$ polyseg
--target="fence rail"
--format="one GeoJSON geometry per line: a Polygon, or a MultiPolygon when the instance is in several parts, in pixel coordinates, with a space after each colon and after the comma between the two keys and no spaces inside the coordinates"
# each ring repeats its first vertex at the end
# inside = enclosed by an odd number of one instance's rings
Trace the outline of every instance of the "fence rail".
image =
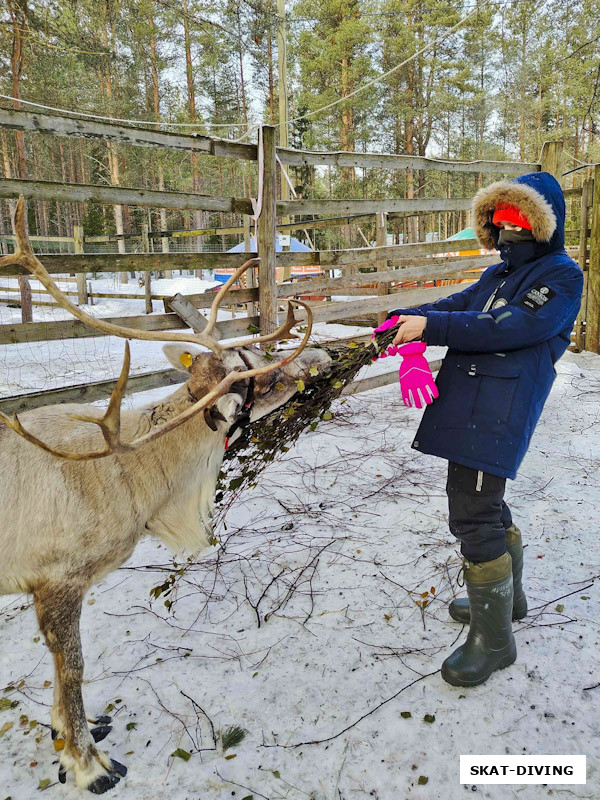
{"type": "MultiPolygon", "coordinates": [[[[426,170],[494,175],[518,175],[542,169],[560,177],[564,170],[562,142],[545,143],[539,162],[459,161],[392,154],[299,151],[275,146],[275,127],[263,127],[263,158],[258,160],[258,146],[191,134],[181,134],[147,127],[83,120],[0,108],[0,128],[63,137],[91,138],[126,145],[164,149],[257,162],[263,165],[262,211],[258,220],[259,287],[232,292],[229,302],[259,304],[261,313],[218,322],[224,339],[247,334],[249,327],[259,325],[267,333],[277,322],[278,307],[285,297],[349,295],[365,292],[361,299],[312,304],[315,323],[353,319],[433,300],[461,290],[455,286],[419,287],[422,282],[467,280],[498,259],[494,255],[444,256],[439,254],[480,250],[476,240],[386,245],[386,219],[470,209],[471,198],[401,198],[276,200],[278,163],[288,166],[319,166],[390,170],[426,170]],[[275,253],[275,231],[339,226],[377,218],[377,247],[295,253],[275,253]],[[326,274],[294,284],[276,284],[275,267],[310,266],[326,274]],[[278,217],[317,215],[321,219],[293,220],[276,226],[278,217]],[[332,270],[342,270],[342,276],[332,277],[332,270]],[[396,284],[417,283],[415,288],[396,284]]],[[[87,254],[80,251],[73,255],[45,255],[40,258],[50,274],[71,273],[81,278],[87,273],[188,269],[229,269],[239,266],[243,255],[227,253],[150,253],[150,239],[167,239],[235,233],[249,235],[247,218],[254,210],[249,197],[214,197],[185,192],[114,186],[5,179],[0,179],[0,197],[14,198],[21,194],[33,199],[233,213],[244,217],[245,225],[184,231],[145,231],[143,253],[87,254]]],[[[587,222],[581,228],[579,247],[580,262],[587,273],[586,319],[581,319],[578,338],[591,350],[600,346],[600,175],[596,167],[595,186],[590,192],[589,268],[587,222]]],[[[63,321],[0,325],[0,344],[99,336],[104,334],[73,319],[63,321]]],[[[188,328],[187,322],[169,306],[169,298],[165,298],[165,313],[113,318],[111,322],[145,330],[163,331],[188,328]]],[[[90,400],[105,396],[113,382],[102,382],[53,391],[52,397],[90,400]]],[[[129,390],[138,391],[174,383],[173,369],[131,377],[129,390]]],[[[141,234],[123,233],[85,239],[88,243],[121,241],[141,234]]],[[[207,308],[215,296],[209,293],[185,296],[197,308],[207,308]]],[[[574,202],[584,202],[587,195],[575,186],[564,193],[574,202]]],[[[0,277],[23,274],[22,270],[14,267],[0,269],[0,277]]],[[[1,404],[35,402],[32,394],[25,400],[13,397],[1,404]]],[[[49,397],[46,393],[35,393],[36,401],[49,397]]],[[[147,287],[146,300],[165,296],[152,295],[147,287]]]]}
{"type": "MultiPolygon", "coordinates": [[[[0,126],[6,129],[68,137],[96,138],[117,143],[156,148],[164,148],[253,161],[257,161],[257,146],[253,144],[243,144],[197,134],[182,134],[162,131],[150,128],[64,117],[61,116],[0,108],[0,126]]],[[[413,169],[479,173],[522,174],[541,169],[538,162],[474,161],[466,162],[405,155],[347,152],[303,151],[278,147],[277,155],[281,163],[292,166],[314,165],[323,166],[370,168],[397,170],[413,169]]]]}

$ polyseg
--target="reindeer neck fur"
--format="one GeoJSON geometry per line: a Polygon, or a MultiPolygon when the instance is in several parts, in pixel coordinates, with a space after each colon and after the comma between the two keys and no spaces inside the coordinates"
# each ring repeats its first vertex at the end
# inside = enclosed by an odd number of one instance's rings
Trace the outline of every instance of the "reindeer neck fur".
{"type": "MultiPolygon", "coordinates": [[[[223,422],[218,431],[211,431],[200,412],[186,422],[138,451],[137,456],[143,464],[143,473],[162,476],[161,491],[157,492],[157,501],[145,527],[147,533],[160,537],[170,549],[176,552],[186,551],[196,553],[208,546],[212,539],[212,521],[216,484],[225,449],[225,439],[228,426],[223,422]]],[[[138,437],[165,423],[185,410],[195,402],[186,384],[163,400],[123,414],[123,440],[138,437]]]]}

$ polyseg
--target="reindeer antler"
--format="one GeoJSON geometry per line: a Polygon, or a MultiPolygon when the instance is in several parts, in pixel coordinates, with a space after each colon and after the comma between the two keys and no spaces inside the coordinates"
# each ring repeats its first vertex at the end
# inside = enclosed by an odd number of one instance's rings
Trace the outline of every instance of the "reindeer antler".
{"type": "Polygon", "coordinates": [[[288,311],[286,321],[274,333],[221,345],[211,336],[221,302],[234,283],[248,269],[259,263],[260,259],[250,259],[238,268],[218,292],[211,307],[207,326],[201,334],[180,334],[143,331],[116,325],[90,316],[69,300],[54,282],[31,248],[26,232],[25,200],[21,195],[15,211],[14,228],[17,241],[16,253],[0,258],[0,267],[17,264],[24,267],[36,276],[58,303],[81,321],[106,333],[129,339],[137,339],[157,341],[175,341],[200,344],[217,353],[235,347],[239,348],[251,343],[271,341],[289,337],[292,329],[299,321],[295,319],[292,302],[304,308],[307,314],[307,327],[301,343],[290,355],[275,363],[249,370],[233,370],[214,389],[172,420],[130,443],[123,443],[120,438],[121,408],[130,369],[130,347],[127,341],[121,372],[113,390],[106,413],[100,419],[89,415],[68,415],[74,419],[99,425],[106,445],[103,450],[84,453],[72,453],[56,449],[39,439],[22,426],[16,413],[11,418],[0,412],[0,420],[23,438],[47,452],[58,457],[74,460],[85,460],[101,458],[113,453],[132,451],[172,430],[210,405],[224,393],[234,383],[259,376],[280,368],[294,360],[307,345],[312,329],[312,312],[306,304],[298,300],[288,301],[288,311]]]}

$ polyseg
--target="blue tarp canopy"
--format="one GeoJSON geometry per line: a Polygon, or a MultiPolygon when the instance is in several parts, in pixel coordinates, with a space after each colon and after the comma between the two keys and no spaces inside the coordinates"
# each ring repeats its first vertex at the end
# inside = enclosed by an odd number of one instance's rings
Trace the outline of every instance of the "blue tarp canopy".
{"type": "Polygon", "coordinates": [[[473,228],[467,228],[460,231],[454,235],[445,240],[446,241],[458,240],[467,239],[477,238],[475,232],[473,228]]]}
{"type": "MultiPolygon", "coordinates": [[[[312,252],[310,247],[309,247],[294,237],[291,237],[289,251],[292,252],[312,252]]],[[[213,274],[214,280],[223,283],[231,276],[216,269],[213,274]]],[[[244,243],[243,241],[228,250],[229,253],[242,253],[246,252],[244,243]]],[[[257,252],[255,237],[250,237],[250,252],[257,252]]],[[[276,244],[275,248],[276,252],[282,252],[282,248],[279,237],[276,237],[276,244]]],[[[316,266],[314,275],[319,275],[319,268],[316,266]]],[[[306,274],[304,277],[308,277],[306,274]]]]}

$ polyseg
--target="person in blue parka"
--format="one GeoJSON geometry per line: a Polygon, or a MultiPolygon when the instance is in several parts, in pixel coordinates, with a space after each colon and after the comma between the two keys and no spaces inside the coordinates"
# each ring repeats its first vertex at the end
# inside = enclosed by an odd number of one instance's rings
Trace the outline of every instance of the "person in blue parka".
{"type": "Polygon", "coordinates": [[[582,271],[564,250],[565,202],[559,182],[549,173],[538,172],[491,184],[477,193],[474,200],[474,227],[483,248],[500,250],[501,262],[487,269],[478,281],[462,291],[431,304],[390,312],[399,317],[395,344],[422,339],[429,344],[449,347],[437,379],[439,398],[426,409],[412,447],[449,461],[447,486],[450,531],[460,540],[468,598],[452,601],[449,614],[456,620],[470,623],[468,639],[443,662],[442,677],[452,685],[469,686],[483,683],[493,671],[510,665],[517,657],[511,622],[527,615],[527,603],[521,584],[523,553],[521,535],[503,498],[507,477],[514,480],[556,375],[554,365],[569,345],[572,327],[579,309],[583,284],[582,271]]]}

